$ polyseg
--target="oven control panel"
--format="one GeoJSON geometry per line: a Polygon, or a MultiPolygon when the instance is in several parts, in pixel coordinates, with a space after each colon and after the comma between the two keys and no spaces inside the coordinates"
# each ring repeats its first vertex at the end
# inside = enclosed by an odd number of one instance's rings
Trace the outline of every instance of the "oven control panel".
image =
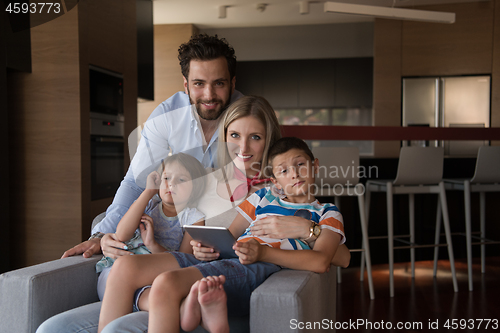
{"type": "Polygon", "coordinates": [[[95,113],[91,112],[90,123],[90,135],[103,136],[124,137],[124,119],[123,115],[114,115],[95,113]]]}

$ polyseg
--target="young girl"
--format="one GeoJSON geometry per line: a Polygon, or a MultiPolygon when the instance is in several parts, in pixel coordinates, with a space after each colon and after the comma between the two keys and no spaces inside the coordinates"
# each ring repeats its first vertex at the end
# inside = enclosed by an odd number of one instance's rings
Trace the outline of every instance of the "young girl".
{"type": "MultiPolygon", "coordinates": [[[[199,161],[187,154],[180,153],[166,158],[163,164],[162,175],[155,171],[148,176],[146,188],[119,222],[116,232],[116,237],[125,244],[124,249],[129,251],[133,254],[142,254],[161,253],[167,251],[176,251],[192,253],[192,248],[189,243],[190,237],[184,237],[182,226],[194,224],[204,225],[204,215],[195,208],[189,207],[195,205],[205,189],[205,170],[199,161]]],[[[101,272],[98,282],[98,295],[102,301],[107,277],[115,259],[104,257],[96,265],[97,272],[101,272]]]]}

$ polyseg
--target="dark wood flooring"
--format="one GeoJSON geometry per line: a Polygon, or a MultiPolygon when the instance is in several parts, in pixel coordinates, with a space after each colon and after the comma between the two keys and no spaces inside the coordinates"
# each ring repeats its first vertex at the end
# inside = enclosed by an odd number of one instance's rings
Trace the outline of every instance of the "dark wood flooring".
{"type": "Polygon", "coordinates": [[[410,263],[395,263],[395,297],[389,297],[389,276],[387,264],[374,265],[372,269],[375,291],[375,299],[370,301],[366,276],[363,282],[359,282],[359,266],[342,269],[342,282],[337,285],[338,296],[337,301],[337,332],[349,331],[372,332],[388,331],[395,332],[491,332],[500,331],[500,257],[486,257],[486,274],[480,273],[480,258],[475,258],[473,267],[474,287],[472,292],[468,292],[467,266],[465,258],[456,261],[456,270],[459,290],[456,294],[453,290],[449,261],[439,260],[437,277],[433,277],[433,261],[416,261],[416,277],[412,280],[410,263]],[[396,328],[398,323],[407,326],[400,329],[396,328]],[[487,319],[491,319],[486,330],[487,319]],[[356,327],[353,322],[361,324],[356,327]],[[450,326],[445,328],[447,321],[450,326]],[[391,324],[393,329],[388,329],[391,324]]]}

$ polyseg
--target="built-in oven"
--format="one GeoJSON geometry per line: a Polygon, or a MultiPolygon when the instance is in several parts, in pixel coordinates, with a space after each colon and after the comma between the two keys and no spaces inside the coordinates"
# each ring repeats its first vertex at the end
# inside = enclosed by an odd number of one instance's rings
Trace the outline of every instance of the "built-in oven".
{"type": "Polygon", "coordinates": [[[115,116],[107,114],[91,113],[91,200],[97,200],[114,196],[124,176],[124,128],[123,115],[119,115],[115,116]]]}
{"type": "Polygon", "coordinates": [[[90,116],[91,152],[91,200],[97,200],[114,196],[124,176],[124,126],[123,103],[123,75],[119,73],[95,66],[91,65],[89,67],[90,116]]]}

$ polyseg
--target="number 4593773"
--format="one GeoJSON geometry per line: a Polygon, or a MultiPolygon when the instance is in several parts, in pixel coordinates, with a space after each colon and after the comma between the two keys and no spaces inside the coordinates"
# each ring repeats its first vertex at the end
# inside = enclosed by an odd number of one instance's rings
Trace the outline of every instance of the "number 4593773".
{"type": "Polygon", "coordinates": [[[34,14],[37,13],[46,13],[48,14],[53,13],[57,13],[56,14],[61,12],[61,3],[9,3],[6,8],[6,12],[17,14],[20,13],[25,13],[23,14],[30,13],[34,14]]]}
{"type": "Polygon", "coordinates": [[[494,330],[498,329],[498,319],[448,319],[443,326],[447,329],[451,329],[455,330],[460,329],[488,329],[490,328],[494,330]]]}

